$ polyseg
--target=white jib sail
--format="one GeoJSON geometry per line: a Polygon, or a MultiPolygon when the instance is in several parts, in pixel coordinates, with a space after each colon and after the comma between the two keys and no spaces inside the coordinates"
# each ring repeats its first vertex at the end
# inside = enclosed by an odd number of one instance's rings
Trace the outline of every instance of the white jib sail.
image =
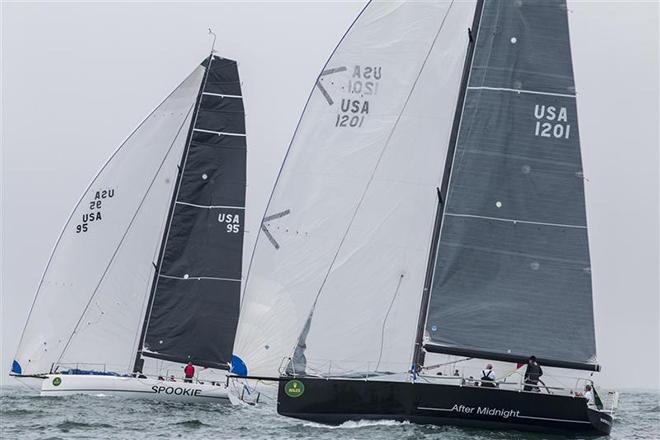
{"type": "Polygon", "coordinates": [[[299,124],[265,215],[247,281],[234,352],[246,363],[249,374],[276,375],[286,357],[291,355],[310,313],[315,308],[306,340],[308,367],[328,370],[330,360],[334,370],[392,370],[410,362],[437,199],[436,187],[440,186],[467,45],[467,30],[474,14],[475,2],[386,2],[369,4],[348,32],[322,71],[299,124]]]}
{"type": "Polygon", "coordinates": [[[118,149],[94,179],[79,201],[66,224],[47,265],[18,348],[13,369],[15,373],[28,374],[48,373],[54,365],[63,369],[73,367],[129,371],[135,356],[136,339],[144,316],[144,310],[167,212],[194,105],[205,70],[200,66],[154,111],[118,149]]]}

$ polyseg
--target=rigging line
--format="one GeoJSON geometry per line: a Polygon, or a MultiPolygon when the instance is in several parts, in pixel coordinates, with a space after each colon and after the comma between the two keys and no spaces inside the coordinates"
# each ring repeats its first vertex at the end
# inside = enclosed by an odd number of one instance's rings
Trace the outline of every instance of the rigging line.
{"type": "MultiPolygon", "coordinates": [[[[320,73],[315,79],[300,117],[299,118],[292,137],[280,166],[278,173],[267,203],[262,215],[260,224],[263,224],[271,203],[285,166],[300,127],[304,115],[307,109],[316,88],[316,85],[321,75],[320,73]]],[[[242,309],[245,299],[249,277],[260,236],[263,231],[259,228],[255,239],[255,243],[252,250],[244,282],[242,287],[240,309],[242,309]]],[[[335,47],[321,70],[321,74],[326,69],[330,61],[355,24],[372,2],[372,0],[369,0],[356,17],[348,28],[335,47]]],[[[241,315],[239,313],[239,323],[241,319],[241,315]]]]}
{"type": "Polygon", "coordinates": [[[405,274],[401,274],[399,279],[393,296],[388,308],[382,324],[381,333],[380,347],[378,360],[374,371],[378,371],[381,361],[383,352],[385,327],[388,318],[393,305],[398,295],[401,284],[405,274]]]}
{"type": "MultiPolygon", "coordinates": [[[[194,131],[202,101],[201,95],[205,90],[214,57],[212,52],[209,58],[209,62],[204,75],[197,99],[193,105],[195,111],[193,112],[194,118],[191,123],[184,148],[185,156],[181,164],[177,178],[176,190],[172,200],[177,201],[183,180],[183,174],[186,167],[190,149],[192,142],[192,132],[194,131]]],[[[147,312],[146,319],[140,332],[141,332],[141,340],[138,341],[137,352],[139,354],[140,348],[144,346],[151,317],[158,280],[154,279],[151,286],[149,295],[151,303],[147,312]]],[[[160,275],[164,258],[163,253],[167,246],[168,241],[174,215],[174,208],[167,214],[167,230],[162,241],[162,246],[158,253],[160,259],[156,274],[160,275]]]]}
{"type": "Polygon", "coordinates": [[[383,157],[389,146],[394,133],[406,109],[423,71],[437,41],[439,35],[444,26],[447,17],[454,3],[452,0],[431,43],[427,53],[416,77],[400,111],[391,129],[383,147],[380,152],[375,165],[368,181],[354,210],[353,214],[338,246],[337,250],[322,281],[312,306],[308,320],[312,317],[317,303],[336,261],[351,228],[355,220],[373,180],[383,157]]]}
{"type": "Polygon", "coordinates": [[[57,359],[56,363],[60,362],[62,357],[68,348],[81,322],[105,278],[117,255],[124,241],[144,203],[164,164],[179,136],[183,127],[185,126],[191,111],[195,104],[192,104],[189,109],[170,145],[141,200],[122,236],[97,284],[72,332],[69,337],[65,346],[57,359]]]}
{"type": "Polygon", "coordinates": [[[35,305],[39,296],[40,291],[56,251],[76,211],[85,198],[85,196],[101,174],[114,158],[124,147],[133,136],[146,122],[151,116],[155,114],[169,98],[173,96],[175,92],[195,74],[195,70],[177,85],[175,89],[162,100],[137,126],[124,140],[116,149],[96,173],[76,203],[64,225],[53,247],[39,282],[35,296],[31,306],[24,326],[21,335],[14,358],[18,356],[18,351],[21,347],[24,335],[35,305]]]}

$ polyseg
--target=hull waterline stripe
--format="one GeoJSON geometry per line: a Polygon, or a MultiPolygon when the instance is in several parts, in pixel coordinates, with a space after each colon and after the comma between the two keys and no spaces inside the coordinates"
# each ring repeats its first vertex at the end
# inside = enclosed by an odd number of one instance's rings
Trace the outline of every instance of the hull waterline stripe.
{"type": "MultiPolygon", "coordinates": [[[[591,422],[587,421],[572,420],[566,419],[549,418],[530,416],[516,416],[516,418],[532,419],[537,420],[542,420],[573,423],[587,424],[591,424],[591,422]]],[[[441,412],[452,412],[452,409],[439,408],[427,407],[417,407],[418,410],[443,411],[441,412]]]]}
{"type": "Polygon", "coordinates": [[[561,227],[582,229],[586,229],[586,226],[578,225],[562,224],[542,222],[537,222],[520,220],[503,218],[484,216],[475,215],[467,214],[463,214],[445,213],[446,216],[458,217],[473,218],[500,221],[513,223],[517,223],[537,225],[548,226],[561,227]]]}
{"type": "Polygon", "coordinates": [[[217,96],[215,97],[230,98],[241,99],[242,97],[243,96],[237,95],[230,95],[213,93],[207,92],[203,92],[202,95],[217,96]]]}
{"type": "Polygon", "coordinates": [[[222,135],[227,136],[235,136],[246,137],[246,133],[236,133],[220,132],[202,129],[194,128],[193,131],[198,132],[200,132],[212,134],[216,134],[222,136],[222,135]]]}
{"type": "Polygon", "coordinates": [[[201,205],[184,202],[178,201],[176,201],[176,204],[200,208],[213,209],[223,208],[230,209],[238,209],[243,210],[246,208],[243,206],[239,206],[217,205],[201,205]]]}
{"type": "Polygon", "coordinates": [[[468,90],[483,90],[500,91],[504,91],[518,93],[532,94],[552,96],[565,97],[572,98],[576,98],[576,95],[572,94],[567,94],[547,92],[536,91],[519,89],[503,88],[495,87],[477,86],[468,87],[468,90]]]}
{"type": "Polygon", "coordinates": [[[184,280],[209,280],[222,281],[241,282],[241,279],[224,278],[212,277],[198,277],[190,276],[187,278],[167,275],[159,274],[159,277],[171,279],[184,280]]]}

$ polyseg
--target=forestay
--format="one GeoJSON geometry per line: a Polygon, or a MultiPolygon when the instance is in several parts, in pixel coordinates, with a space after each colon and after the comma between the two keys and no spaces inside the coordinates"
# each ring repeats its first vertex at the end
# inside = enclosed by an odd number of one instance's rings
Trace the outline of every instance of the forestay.
{"type": "Polygon", "coordinates": [[[535,354],[547,364],[574,362],[581,368],[595,369],[595,345],[589,253],[582,167],[566,6],[565,1],[504,1],[486,0],[484,4],[452,168],[446,204],[444,211],[426,328],[427,350],[515,361],[535,354]]]}
{"type": "Polygon", "coordinates": [[[13,374],[36,374],[49,372],[53,366],[66,367],[68,362],[86,362],[121,371],[128,371],[135,354],[136,332],[142,319],[153,275],[153,269],[177,172],[176,166],[182,154],[195,101],[205,69],[200,66],[155,110],[117,150],[96,176],[75,207],[58,240],[42,278],[22,336],[12,370],[13,374]]]}
{"type": "MultiPolygon", "coordinates": [[[[370,3],[356,20],[320,74],[293,139],[265,215],[249,271],[234,352],[246,362],[249,374],[276,375],[285,357],[291,356],[298,342],[298,356],[304,352],[310,374],[317,367],[325,369],[331,359],[334,371],[408,369],[412,351],[437,198],[437,188],[441,181],[467,43],[467,31],[474,13],[474,2],[378,2],[370,3]]],[[[298,358],[298,372],[306,365],[298,358]]]]}

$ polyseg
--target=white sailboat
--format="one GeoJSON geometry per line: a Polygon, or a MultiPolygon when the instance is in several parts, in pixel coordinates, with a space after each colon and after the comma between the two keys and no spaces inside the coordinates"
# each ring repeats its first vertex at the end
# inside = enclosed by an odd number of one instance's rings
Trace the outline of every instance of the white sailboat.
{"type": "Polygon", "coordinates": [[[106,162],[81,197],[65,225],[44,271],[10,372],[13,376],[42,378],[41,395],[95,394],[172,399],[227,399],[224,376],[229,367],[238,316],[241,284],[246,180],[246,141],[244,111],[237,62],[211,54],[148,116],[106,162]],[[190,362],[197,366],[198,374],[192,379],[183,378],[182,365],[190,362]]]}

